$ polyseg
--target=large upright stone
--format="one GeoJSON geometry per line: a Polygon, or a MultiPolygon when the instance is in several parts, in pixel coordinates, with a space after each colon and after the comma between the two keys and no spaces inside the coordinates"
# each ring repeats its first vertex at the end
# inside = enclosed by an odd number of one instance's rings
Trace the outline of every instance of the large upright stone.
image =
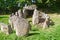
{"type": "Polygon", "coordinates": [[[30,26],[29,25],[28,21],[25,19],[16,15],[14,15],[13,17],[12,15],[12,20],[11,20],[13,23],[13,25],[16,31],[16,35],[19,36],[23,36],[29,33],[30,26]]]}
{"type": "Polygon", "coordinates": [[[17,22],[16,33],[17,36],[20,36],[18,35],[23,36],[29,33],[30,26],[29,25],[28,21],[23,18],[19,18],[19,20],[17,22]]]}
{"type": "Polygon", "coordinates": [[[39,23],[39,12],[36,8],[33,13],[32,22],[34,25],[39,23]]]}

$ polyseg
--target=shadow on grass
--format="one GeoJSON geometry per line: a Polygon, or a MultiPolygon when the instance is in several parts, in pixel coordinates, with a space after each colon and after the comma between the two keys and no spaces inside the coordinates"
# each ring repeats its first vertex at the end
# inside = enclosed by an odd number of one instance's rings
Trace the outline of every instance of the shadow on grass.
{"type": "Polygon", "coordinates": [[[48,20],[51,22],[48,24],[48,27],[56,25],[55,24],[55,23],[52,19],[48,20]]]}
{"type": "Polygon", "coordinates": [[[39,35],[41,33],[31,33],[29,34],[28,35],[28,36],[39,35]]]}
{"type": "Polygon", "coordinates": [[[56,24],[53,22],[50,23],[51,27],[52,26],[56,24]]]}
{"type": "Polygon", "coordinates": [[[9,18],[7,17],[0,17],[1,18],[9,18]]]}

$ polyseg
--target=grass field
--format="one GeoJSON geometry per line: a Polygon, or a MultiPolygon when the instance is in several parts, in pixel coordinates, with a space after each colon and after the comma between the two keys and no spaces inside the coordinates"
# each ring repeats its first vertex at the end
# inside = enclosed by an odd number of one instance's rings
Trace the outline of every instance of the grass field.
{"type": "MultiPolygon", "coordinates": [[[[49,27],[50,28],[48,28],[44,30],[43,31],[40,27],[40,29],[36,28],[33,24],[32,26],[32,23],[30,23],[31,25],[31,29],[28,36],[18,37],[16,36],[15,32],[14,32],[9,35],[5,35],[5,34],[0,32],[0,40],[60,40],[60,15],[58,14],[49,14],[49,15],[54,22],[54,25],[49,27]]],[[[0,15],[0,22],[2,22],[8,24],[9,15],[0,15]]],[[[31,19],[32,18],[28,19],[31,20],[31,19]]]]}

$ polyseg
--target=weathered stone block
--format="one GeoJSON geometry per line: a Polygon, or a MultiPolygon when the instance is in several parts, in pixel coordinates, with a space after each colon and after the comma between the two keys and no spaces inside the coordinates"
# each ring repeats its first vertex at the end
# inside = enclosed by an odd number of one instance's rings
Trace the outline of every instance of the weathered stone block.
{"type": "Polygon", "coordinates": [[[2,32],[6,34],[10,34],[12,31],[11,26],[3,23],[0,23],[1,29],[2,32]]]}

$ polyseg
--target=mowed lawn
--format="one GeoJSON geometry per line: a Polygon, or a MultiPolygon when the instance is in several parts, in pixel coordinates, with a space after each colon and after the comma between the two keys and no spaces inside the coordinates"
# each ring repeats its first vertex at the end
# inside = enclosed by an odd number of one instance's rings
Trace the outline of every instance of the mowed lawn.
{"type": "MultiPolygon", "coordinates": [[[[54,23],[54,25],[49,27],[50,28],[47,28],[43,30],[41,29],[43,28],[37,28],[36,26],[32,25],[32,23],[30,21],[31,27],[31,29],[28,36],[18,37],[16,35],[14,31],[12,31],[14,32],[9,35],[7,35],[5,34],[0,32],[0,40],[60,40],[60,14],[47,14],[50,16],[54,23]]],[[[6,24],[8,24],[9,15],[0,15],[0,22],[2,22],[6,24]]],[[[31,21],[31,19],[30,17],[28,20],[31,21]]]]}

